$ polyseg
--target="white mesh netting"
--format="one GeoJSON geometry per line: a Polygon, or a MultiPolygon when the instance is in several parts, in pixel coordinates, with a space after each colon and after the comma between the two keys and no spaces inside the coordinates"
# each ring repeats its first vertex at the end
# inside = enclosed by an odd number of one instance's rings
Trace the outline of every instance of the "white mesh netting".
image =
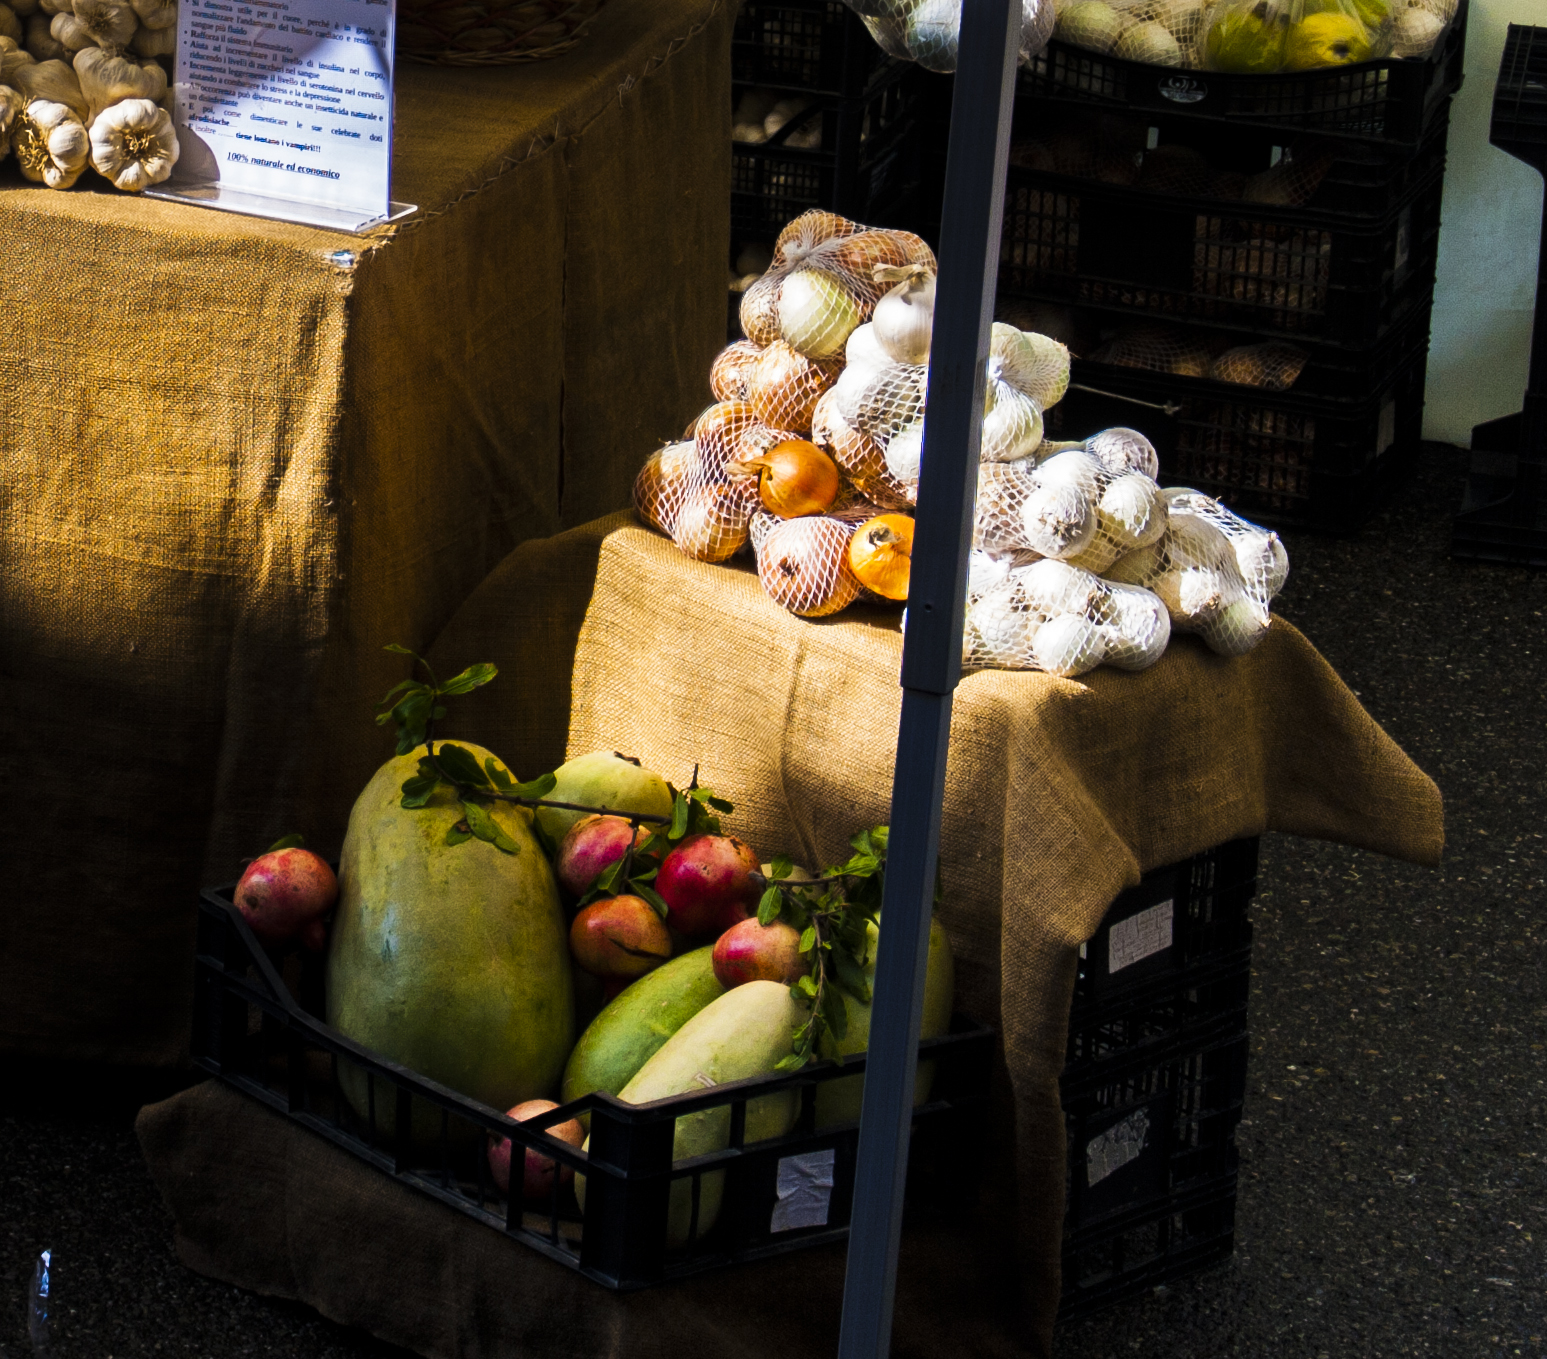
{"type": "MultiPolygon", "coordinates": [[[[863,19],[867,28],[885,52],[900,59],[911,60],[931,71],[948,73],[956,70],[961,14],[961,0],[843,0],[846,5],[863,19]]],[[[1055,0],[1022,0],[1022,19],[1018,59],[1024,64],[1043,51],[1055,28],[1055,0]]]]}
{"type": "MultiPolygon", "coordinates": [[[[715,360],[710,377],[715,400],[682,436],[651,455],[635,481],[638,514],[698,560],[723,563],[750,546],[762,587],[779,605],[803,617],[825,618],[861,598],[906,601],[916,500],[922,471],[934,284],[934,268],[907,234],[876,231],[823,214],[807,214],[784,233],[771,270],[747,291],[758,336],[732,344],[715,360]],[[854,313],[844,318],[841,346],[827,327],[786,324],[787,288],[804,271],[841,279],[854,313]],[[854,280],[861,264],[871,271],[868,291],[854,280]]],[[[1037,669],[1073,677],[1102,664],[1138,670],[1160,659],[1173,629],[1198,633],[1214,650],[1236,655],[1259,642],[1288,566],[1278,539],[1196,491],[1161,491],[1157,451],[1141,432],[1118,426],[1069,443],[1043,440],[1043,412],[1062,398],[1069,384],[1070,351],[1053,337],[995,321],[991,333],[964,639],[966,665],[1037,669]]]]}

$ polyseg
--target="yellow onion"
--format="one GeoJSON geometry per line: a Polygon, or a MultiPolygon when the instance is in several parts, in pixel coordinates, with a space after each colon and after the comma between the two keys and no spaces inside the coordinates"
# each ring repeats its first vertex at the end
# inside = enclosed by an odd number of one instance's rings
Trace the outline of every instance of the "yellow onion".
{"type": "Polygon", "coordinates": [[[748,396],[748,383],[751,367],[762,352],[760,347],[747,340],[740,340],[731,344],[717,356],[711,370],[711,388],[717,401],[745,400],[748,396]]]}
{"type": "Polygon", "coordinates": [[[766,535],[758,552],[759,578],[769,596],[789,611],[805,617],[822,617],[839,611],[858,597],[862,586],[849,565],[848,548],[853,528],[828,516],[808,516],[782,522],[766,535]]]}
{"type": "Polygon", "coordinates": [[[701,561],[722,563],[747,544],[750,521],[755,506],[742,489],[734,484],[722,483],[701,487],[690,494],[678,512],[672,535],[676,546],[687,555],[701,561]]]}
{"type": "Polygon", "coordinates": [[[652,454],[641,469],[634,483],[633,496],[636,513],[648,524],[669,534],[673,531],[679,507],[686,495],[697,466],[696,449],[690,441],[666,446],[652,454]]]}
{"type": "Polygon", "coordinates": [[[823,393],[835,384],[842,369],[842,362],[826,362],[811,359],[784,342],[776,342],[761,351],[746,371],[748,399],[759,420],[770,427],[800,433],[810,432],[815,406],[823,393]]]}
{"type": "Polygon", "coordinates": [[[798,439],[779,442],[757,459],[728,465],[727,472],[733,476],[756,476],[761,504],[765,509],[783,519],[824,513],[833,503],[840,488],[839,472],[833,460],[814,443],[798,439]]]}

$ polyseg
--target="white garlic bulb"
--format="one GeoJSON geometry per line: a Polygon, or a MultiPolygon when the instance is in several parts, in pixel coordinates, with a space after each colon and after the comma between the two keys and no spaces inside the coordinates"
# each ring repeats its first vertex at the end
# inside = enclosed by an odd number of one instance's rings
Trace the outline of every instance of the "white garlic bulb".
{"type": "Polygon", "coordinates": [[[990,377],[985,386],[985,414],[981,426],[980,460],[988,462],[1010,462],[1032,455],[1041,444],[1043,431],[1042,410],[1035,400],[1007,382],[990,377]]]}
{"type": "Polygon", "coordinates": [[[852,370],[855,374],[851,384],[858,384],[862,373],[872,372],[888,365],[894,360],[882,346],[870,321],[857,327],[850,335],[845,346],[845,375],[852,370]]]}
{"type": "Polygon", "coordinates": [[[1068,613],[1052,618],[1037,629],[1033,642],[1033,655],[1039,668],[1055,676],[1070,678],[1084,674],[1100,665],[1107,652],[1107,631],[1082,614],[1068,613]]]}
{"type": "Polygon", "coordinates": [[[150,58],[161,56],[170,56],[176,51],[177,29],[175,23],[171,26],[160,30],[142,26],[138,29],[130,43],[130,50],[143,57],[150,58]]]}
{"type": "Polygon", "coordinates": [[[105,109],[92,124],[90,135],[92,163],[95,169],[121,190],[139,192],[168,178],[179,156],[179,145],[168,113],[148,99],[126,99],[105,109]]]}
{"type": "Polygon", "coordinates": [[[0,158],[9,153],[18,118],[25,107],[25,101],[19,92],[7,86],[0,85],[0,158]]]}
{"type": "Polygon", "coordinates": [[[54,101],[35,99],[28,103],[17,121],[13,138],[13,146],[23,175],[30,180],[58,189],[71,187],[85,168],[90,145],[84,126],[72,108],[54,101]]]}
{"type": "Polygon", "coordinates": [[[921,365],[927,361],[930,348],[935,290],[935,273],[923,265],[894,266],[874,265],[873,270],[875,282],[895,284],[876,304],[871,322],[877,342],[895,362],[921,365]]]}
{"type": "Polygon", "coordinates": [[[165,71],[154,61],[143,65],[129,58],[110,54],[100,47],[88,47],[76,53],[73,65],[88,106],[87,124],[92,124],[104,109],[125,99],[136,98],[159,102],[166,92],[167,82],[165,71]]]}

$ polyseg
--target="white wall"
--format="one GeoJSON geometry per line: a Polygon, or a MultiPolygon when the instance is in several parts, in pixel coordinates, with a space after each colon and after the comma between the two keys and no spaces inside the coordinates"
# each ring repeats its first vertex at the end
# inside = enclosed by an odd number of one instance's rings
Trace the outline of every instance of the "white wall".
{"type": "Polygon", "coordinates": [[[1425,438],[1467,445],[1474,424],[1519,410],[1525,386],[1542,214],[1542,175],[1487,142],[1492,100],[1508,23],[1547,26],[1547,0],[1471,0],[1464,85],[1453,104],[1426,393],[1425,438]]]}

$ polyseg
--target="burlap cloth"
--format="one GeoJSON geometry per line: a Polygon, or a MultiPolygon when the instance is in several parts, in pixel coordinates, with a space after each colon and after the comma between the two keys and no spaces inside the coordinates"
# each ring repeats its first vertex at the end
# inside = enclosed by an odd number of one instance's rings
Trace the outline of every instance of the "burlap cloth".
{"type": "MultiPolygon", "coordinates": [[[[1137,675],[1102,669],[1078,682],[997,670],[970,675],[957,690],[942,837],[943,917],[957,955],[959,1009],[1003,1033],[1002,1089],[981,1150],[989,1168],[973,1233],[920,1239],[900,1290],[897,1354],[1047,1353],[1058,1293],[1065,1148],[1058,1089],[1077,954],[1115,895],[1145,870],[1265,829],[1336,840],[1424,863],[1437,862],[1443,842],[1441,797],[1298,632],[1280,619],[1257,652],[1229,661],[1180,638],[1157,667],[1137,675]]],[[[766,855],[783,849],[813,868],[844,856],[851,831],[887,820],[900,698],[897,612],[856,609],[821,624],[799,621],[768,600],[750,571],[697,564],[621,515],[516,550],[463,606],[436,644],[433,657],[446,669],[492,659],[502,677],[459,704],[448,729],[501,751],[525,777],[589,749],[625,750],[679,783],[700,763],[704,780],[736,803],[733,828],[766,855]]],[[[225,1090],[207,1086],[142,1114],[142,1141],[178,1218],[183,1258],[208,1273],[302,1300],[430,1355],[474,1359],[521,1353],[812,1355],[830,1353],[836,1331],[836,1254],[619,1299],[367,1172],[225,1090]],[[387,1254],[344,1265],[331,1257],[356,1236],[349,1214],[381,1226],[387,1254]],[[229,1189],[225,1148],[258,1158],[229,1189]]]]}
{"type": "Polygon", "coordinates": [[[370,709],[401,669],[384,644],[423,646],[512,547],[625,504],[640,449],[678,431],[708,397],[704,376],[724,338],[729,186],[729,8],[727,0],[608,0],[575,51],[550,61],[492,70],[400,67],[394,195],[423,209],[408,223],[361,238],[83,189],[60,194],[26,186],[6,164],[0,199],[0,704],[6,713],[0,776],[25,793],[0,823],[0,1054],[166,1064],[187,1051],[195,892],[291,829],[336,846],[350,802],[380,755],[370,709]]]}

